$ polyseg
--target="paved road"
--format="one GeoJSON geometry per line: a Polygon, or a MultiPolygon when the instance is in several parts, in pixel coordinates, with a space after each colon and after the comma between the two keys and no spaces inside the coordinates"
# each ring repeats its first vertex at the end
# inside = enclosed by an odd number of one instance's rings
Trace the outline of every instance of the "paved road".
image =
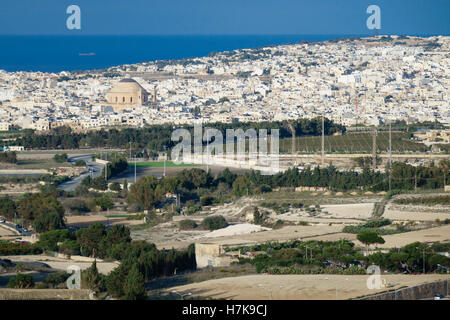
{"type": "Polygon", "coordinates": [[[74,162],[78,160],[84,160],[87,164],[89,171],[73,179],[63,183],[58,186],[61,189],[65,191],[71,191],[75,190],[78,185],[80,185],[83,179],[92,174],[92,178],[95,178],[101,175],[101,172],[104,166],[95,162],[92,162],[91,159],[92,154],[85,154],[83,155],[76,156],[69,158],[68,162],[74,162]]]}
{"type": "Polygon", "coordinates": [[[2,227],[2,224],[4,223],[0,223],[0,237],[3,236],[13,235],[14,233],[8,229],[2,227]]]}
{"type": "Polygon", "coordinates": [[[2,227],[2,226],[6,226],[10,228],[15,229],[19,235],[24,236],[31,236],[32,234],[32,232],[26,231],[20,228],[21,229],[17,229],[15,225],[11,223],[6,222],[2,222],[1,224],[0,222],[0,235],[10,235],[14,234],[14,232],[7,228],[2,227]]]}

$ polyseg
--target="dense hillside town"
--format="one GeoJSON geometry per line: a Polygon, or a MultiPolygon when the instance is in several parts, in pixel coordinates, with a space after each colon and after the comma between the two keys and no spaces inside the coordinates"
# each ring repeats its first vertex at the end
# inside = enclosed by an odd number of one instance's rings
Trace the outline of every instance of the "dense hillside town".
{"type": "Polygon", "coordinates": [[[450,80],[450,38],[445,36],[423,38],[407,36],[374,36],[370,37],[293,44],[210,54],[206,57],[150,62],[114,67],[104,70],[53,73],[0,71],[0,130],[5,131],[16,128],[44,131],[61,126],[69,126],[78,131],[116,126],[142,127],[148,124],[214,122],[276,121],[299,118],[312,118],[323,115],[335,122],[345,125],[380,125],[392,119],[405,120],[410,123],[425,121],[435,121],[450,124],[449,88],[450,80]]]}

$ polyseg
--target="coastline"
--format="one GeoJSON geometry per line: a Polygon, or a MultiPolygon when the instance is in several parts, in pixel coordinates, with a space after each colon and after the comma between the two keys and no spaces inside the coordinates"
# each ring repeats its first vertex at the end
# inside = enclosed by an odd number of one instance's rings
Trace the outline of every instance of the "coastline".
{"type": "MultiPolygon", "coordinates": [[[[224,52],[238,50],[264,48],[307,42],[313,43],[355,38],[362,38],[374,36],[369,34],[361,35],[308,35],[303,35],[146,35],[88,35],[84,36],[50,35],[0,35],[0,46],[5,49],[0,52],[0,69],[9,72],[35,72],[54,73],[80,71],[95,71],[125,65],[159,61],[178,60],[193,58],[203,58],[214,52],[224,52]],[[94,53],[96,55],[80,55],[79,53],[94,53]]],[[[410,35],[408,36],[425,38],[439,35],[410,35]]]]}

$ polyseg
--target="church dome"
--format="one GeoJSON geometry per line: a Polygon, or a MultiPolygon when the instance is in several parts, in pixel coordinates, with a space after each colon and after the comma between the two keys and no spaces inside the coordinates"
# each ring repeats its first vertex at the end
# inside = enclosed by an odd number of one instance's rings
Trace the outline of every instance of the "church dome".
{"type": "Polygon", "coordinates": [[[110,91],[110,93],[133,93],[143,91],[145,91],[143,87],[133,79],[127,79],[127,78],[119,81],[110,91]]]}
{"type": "Polygon", "coordinates": [[[139,83],[134,80],[129,78],[125,78],[116,83],[114,87],[107,93],[107,100],[110,105],[112,105],[115,111],[120,111],[126,109],[131,109],[137,106],[145,104],[148,100],[149,95],[143,87],[139,83]]]}

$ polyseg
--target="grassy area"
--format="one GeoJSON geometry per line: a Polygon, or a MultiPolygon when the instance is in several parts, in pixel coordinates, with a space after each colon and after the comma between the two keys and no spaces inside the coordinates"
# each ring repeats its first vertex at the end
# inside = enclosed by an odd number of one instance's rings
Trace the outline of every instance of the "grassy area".
{"type": "Polygon", "coordinates": [[[66,162],[62,163],[57,162],[52,159],[43,159],[41,160],[19,160],[17,163],[18,166],[23,169],[46,169],[58,167],[67,167],[72,165],[66,162]]]}
{"type": "MultiPolygon", "coordinates": [[[[164,166],[164,161],[160,161],[156,162],[152,161],[147,161],[149,162],[137,162],[136,165],[137,168],[163,168],[164,166]]],[[[166,161],[166,167],[196,167],[200,165],[194,164],[188,164],[180,163],[182,164],[177,164],[171,161],[166,161]]],[[[134,168],[134,163],[130,161],[129,166],[134,168]]]]}

